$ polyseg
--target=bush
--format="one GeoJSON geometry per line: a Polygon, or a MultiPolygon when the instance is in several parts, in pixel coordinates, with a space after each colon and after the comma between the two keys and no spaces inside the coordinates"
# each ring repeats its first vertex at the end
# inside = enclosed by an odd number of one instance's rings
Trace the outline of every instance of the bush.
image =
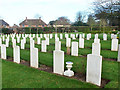
{"type": "Polygon", "coordinates": [[[24,28],[24,30],[25,34],[29,34],[30,32],[30,28],[24,28]]]}
{"type": "Polygon", "coordinates": [[[0,33],[7,34],[13,33],[13,30],[11,29],[6,28],[2,28],[1,30],[2,32],[0,33]]]}

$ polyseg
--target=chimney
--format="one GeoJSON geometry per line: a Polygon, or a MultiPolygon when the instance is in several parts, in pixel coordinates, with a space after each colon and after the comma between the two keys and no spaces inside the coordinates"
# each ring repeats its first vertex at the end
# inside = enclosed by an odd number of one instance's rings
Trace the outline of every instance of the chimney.
{"type": "Polygon", "coordinates": [[[27,16],[26,18],[26,23],[27,21],[27,16]]]}
{"type": "Polygon", "coordinates": [[[41,22],[41,17],[39,17],[39,22],[41,22]]]}
{"type": "Polygon", "coordinates": [[[39,20],[41,20],[41,17],[39,17],[39,20]]]}

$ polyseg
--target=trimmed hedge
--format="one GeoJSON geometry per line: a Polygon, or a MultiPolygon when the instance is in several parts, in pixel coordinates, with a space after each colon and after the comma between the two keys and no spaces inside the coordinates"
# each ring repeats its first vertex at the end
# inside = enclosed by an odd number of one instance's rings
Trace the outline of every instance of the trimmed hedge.
{"type": "MultiPolygon", "coordinates": [[[[70,26],[72,27],[67,28],[69,27],[59,27],[57,28],[57,32],[60,33],[69,32],[67,33],[78,31],[79,32],[90,33],[94,33],[92,34],[97,33],[115,33],[116,35],[118,27],[117,26],[113,26],[101,27],[96,26],[92,27],[92,31],[90,31],[91,29],[91,27],[87,26],[70,26]],[[114,28],[116,31],[113,31],[114,28]]],[[[29,27],[31,28],[27,27],[25,28],[17,28],[18,32],[18,33],[22,33],[29,34],[30,33],[35,34],[39,33],[37,34],[44,33],[52,33],[56,32],[56,28],[52,27],[46,27],[42,28],[40,27],[38,28],[34,27],[29,27]]],[[[6,34],[13,33],[13,30],[11,29],[6,28],[2,28],[2,33],[6,34]]]]}
{"type": "Polygon", "coordinates": [[[8,34],[13,33],[13,30],[11,29],[6,28],[2,28],[0,32],[4,34],[8,34]]]}

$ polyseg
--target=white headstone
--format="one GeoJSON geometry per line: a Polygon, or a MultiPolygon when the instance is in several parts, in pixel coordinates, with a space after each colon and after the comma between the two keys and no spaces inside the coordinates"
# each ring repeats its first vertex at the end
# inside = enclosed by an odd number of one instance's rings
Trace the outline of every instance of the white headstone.
{"type": "Polygon", "coordinates": [[[43,37],[41,33],[40,36],[41,39],[43,37]]]}
{"type": "Polygon", "coordinates": [[[89,37],[91,38],[91,33],[89,33],[89,37]]]}
{"type": "Polygon", "coordinates": [[[66,38],[66,47],[71,47],[71,38],[66,38]]]}
{"type": "Polygon", "coordinates": [[[56,50],[53,52],[53,72],[58,74],[63,75],[64,73],[64,51],[60,51],[56,50]]]}
{"type": "Polygon", "coordinates": [[[87,57],[87,69],[86,78],[86,82],[89,82],[99,86],[101,85],[101,78],[102,64],[102,56],[95,55],[91,54],[88,54],[87,57]]]}
{"type": "Polygon", "coordinates": [[[34,40],[30,40],[30,49],[34,48],[34,40]]]}
{"type": "Polygon", "coordinates": [[[21,34],[19,34],[19,37],[21,37],[21,34]]]}
{"type": "Polygon", "coordinates": [[[30,37],[30,41],[33,40],[33,37],[30,37]]]}
{"type": "Polygon", "coordinates": [[[2,39],[0,37],[0,47],[2,44],[2,39]]]}
{"type": "Polygon", "coordinates": [[[1,57],[2,59],[6,59],[7,58],[6,53],[6,45],[2,44],[1,47],[1,57]]]}
{"type": "Polygon", "coordinates": [[[73,40],[77,39],[75,38],[75,34],[73,34],[72,37],[73,40]]]}
{"type": "Polygon", "coordinates": [[[55,35],[55,39],[58,37],[56,33],[55,35]]]}
{"type": "Polygon", "coordinates": [[[100,39],[96,39],[95,37],[94,42],[95,43],[100,43],[100,39]]]}
{"type": "Polygon", "coordinates": [[[20,47],[19,46],[15,46],[13,50],[14,50],[13,54],[14,52],[14,62],[18,63],[19,65],[20,61],[20,47]]]}
{"type": "Polygon", "coordinates": [[[31,54],[34,47],[34,40],[30,40],[30,61],[32,58],[31,54]]]}
{"type": "Polygon", "coordinates": [[[20,43],[20,37],[17,37],[17,43],[20,43]]]}
{"type": "Polygon", "coordinates": [[[28,36],[28,34],[25,34],[25,38],[29,37],[28,36]]]}
{"type": "Polygon", "coordinates": [[[72,35],[74,34],[70,34],[70,38],[72,38],[72,35]]]}
{"type": "Polygon", "coordinates": [[[38,48],[32,48],[31,56],[30,65],[31,67],[38,68],[38,48]]]}
{"type": "Polygon", "coordinates": [[[41,52],[47,52],[46,40],[42,40],[41,48],[41,52]]]}
{"type": "Polygon", "coordinates": [[[68,34],[65,34],[65,38],[68,38],[69,37],[68,34]]]}
{"type": "Polygon", "coordinates": [[[114,34],[111,34],[111,39],[115,38],[114,37],[114,34]]]}
{"type": "Polygon", "coordinates": [[[113,36],[113,39],[117,39],[117,34],[113,36]]]}
{"type": "Polygon", "coordinates": [[[47,37],[45,33],[44,36],[45,39],[47,37]]]}
{"type": "Polygon", "coordinates": [[[24,34],[22,34],[22,39],[24,36],[24,34]]]}
{"type": "Polygon", "coordinates": [[[61,41],[55,41],[55,50],[61,50],[61,41]]]}
{"type": "Polygon", "coordinates": [[[24,40],[21,40],[21,49],[25,49],[25,45],[24,40]]]}
{"type": "Polygon", "coordinates": [[[57,37],[56,36],[55,41],[59,41],[59,38],[57,37]]]}
{"type": "Polygon", "coordinates": [[[118,39],[112,39],[111,51],[118,51],[118,39]]]}
{"type": "Polygon", "coordinates": [[[118,56],[118,62],[120,62],[120,43],[119,45],[118,56]]]}
{"type": "Polygon", "coordinates": [[[47,38],[49,38],[49,34],[47,34],[47,38]]]}
{"type": "Polygon", "coordinates": [[[71,53],[72,56],[78,56],[78,42],[72,42],[71,53]]]}
{"type": "Polygon", "coordinates": [[[5,36],[4,35],[2,39],[3,39],[4,42],[5,40],[5,36]]]}
{"type": "Polygon", "coordinates": [[[14,37],[12,37],[12,43],[14,41],[14,37]]]}
{"type": "Polygon", "coordinates": [[[31,34],[29,34],[29,38],[31,38],[31,34]]]}
{"type": "Polygon", "coordinates": [[[98,34],[95,34],[95,39],[98,39],[98,34]]]}
{"type": "Polygon", "coordinates": [[[60,39],[63,39],[63,35],[61,33],[60,35],[60,39]]]}
{"type": "Polygon", "coordinates": [[[82,34],[79,34],[79,38],[82,38],[82,34]]]}
{"type": "Polygon", "coordinates": [[[38,36],[40,35],[36,34],[36,38],[40,37],[38,36]]]}
{"type": "Polygon", "coordinates": [[[91,35],[87,34],[87,40],[90,40],[90,36],[91,35]]]}
{"type": "Polygon", "coordinates": [[[92,54],[94,55],[98,55],[99,57],[100,53],[100,48],[101,50],[100,46],[101,48],[100,43],[92,43],[92,54]]]}
{"type": "Polygon", "coordinates": [[[107,34],[103,34],[103,40],[107,40],[107,34]]]}
{"type": "Polygon", "coordinates": [[[35,38],[35,34],[33,34],[33,38],[35,38]]]}
{"type": "Polygon", "coordinates": [[[40,44],[40,37],[38,37],[37,40],[37,44],[40,44]]]}
{"type": "Polygon", "coordinates": [[[26,38],[24,36],[23,41],[24,39],[24,43],[26,43],[26,38]]]}
{"type": "MultiPolygon", "coordinates": [[[[30,60],[31,62],[33,58],[32,54],[33,52],[33,48],[35,48],[34,45],[34,40],[30,40],[30,60]]],[[[31,64],[31,63],[30,62],[30,64],[31,64]]]]}
{"type": "Polygon", "coordinates": [[[16,39],[13,39],[13,49],[16,45],[16,39]]]}
{"type": "Polygon", "coordinates": [[[7,38],[6,41],[6,47],[9,47],[9,42],[7,38]]]}
{"type": "Polygon", "coordinates": [[[83,38],[85,38],[85,34],[83,32],[82,37],[83,38]]]}
{"type": "Polygon", "coordinates": [[[51,33],[50,35],[50,39],[52,39],[53,35],[51,33]]]}
{"type": "Polygon", "coordinates": [[[79,34],[77,32],[76,37],[77,38],[79,34]]]}
{"type": "Polygon", "coordinates": [[[49,45],[49,38],[47,36],[46,41],[46,45],[49,45]]]}
{"type": "Polygon", "coordinates": [[[79,38],[79,48],[84,48],[84,39],[83,38],[79,38]]]}

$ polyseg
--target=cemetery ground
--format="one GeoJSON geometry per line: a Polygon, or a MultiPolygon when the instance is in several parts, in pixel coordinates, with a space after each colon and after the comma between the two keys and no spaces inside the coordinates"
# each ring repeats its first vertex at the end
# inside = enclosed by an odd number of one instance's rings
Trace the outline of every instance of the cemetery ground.
{"type": "MultiPolygon", "coordinates": [[[[101,54],[103,58],[102,59],[102,86],[100,86],[100,87],[86,82],[85,77],[86,79],[86,70],[87,58],[87,54],[93,53],[92,52],[92,44],[94,41],[94,34],[92,34],[92,36],[90,40],[85,40],[85,48],[81,49],[80,47],[79,49],[78,56],[75,56],[67,55],[66,41],[64,36],[63,39],[60,39],[61,43],[61,51],[62,49],[65,53],[65,56],[64,63],[68,61],[72,61],[73,63],[73,65],[72,69],[75,73],[75,76],[70,78],[68,77],[63,76],[55,74],[52,73],[53,61],[53,52],[55,49],[55,41],[54,36],[51,40],[50,38],[50,45],[47,46],[47,52],[41,52],[41,45],[37,45],[36,42],[37,41],[35,37],[34,41],[35,39],[35,47],[38,48],[39,66],[39,68],[37,69],[29,67],[30,57],[30,42],[29,38],[27,38],[25,46],[25,49],[22,50],[21,48],[20,53],[21,64],[17,64],[10,61],[13,61],[13,55],[12,40],[10,39],[9,47],[6,48],[7,52],[7,60],[2,60],[2,88],[118,88],[119,85],[118,80],[119,82],[118,78],[120,73],[119,70],[120,63],[117,62],[118,52],[114,51],[111,51],[111,42],[110,35],[108,35],[108,39],[107,41],[103,41],[103,35],[99,33],[99,37],[101,45],[101,54]]],[[[79,42],[79,41],[78,37],[76,40],[72,40],[72,41],[76,41],[79,42]]],[[[65,70],[67,69],[66,66],[66,64],[64,64],[65,70]]],[[[20,43],[15,44],[19,46],[20,46],[20,43]]],[[[44,38],[41,39],[44,40],[44,38]]]]}

